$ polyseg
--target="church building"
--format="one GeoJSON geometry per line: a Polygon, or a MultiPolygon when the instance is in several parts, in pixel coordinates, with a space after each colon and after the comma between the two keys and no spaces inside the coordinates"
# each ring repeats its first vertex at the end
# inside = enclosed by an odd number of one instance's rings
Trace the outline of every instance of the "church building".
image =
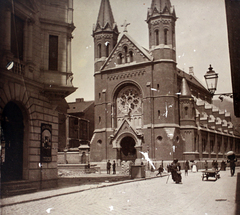
{"type": "MultiPolygon", "coordinates": [[[[154,161],[171,160],[176,157],[180,160],[211,159],[225,158],[225,151],[234,150],[240,154],[240,138],[234,135],[233,127],[229,113],[222,112],[216,107],[212,105],[212,95],[197,79],[191,70],[189,74],[177,68],[176,55],[175,23],[177,19],[174,7],[171,4],[170,0],[152,0],[151,6],[148,10],[146,20],[149,38],[149,49],[144,48],[135,41],[127,32],[127,24],[125,21],[123,34],[120,38],[118,28],[113,15],[109,0],[102,0],[96,24],[93,29],[94,49],[94,62],[95,68],[94,72],[95,84],[95,128],[91,143],[90,157],[92,162],[99,162],[108,160],[141,162],[142,158],[141,152],[148,152],[149,157],[154,161]]],[[[209,70],[213,69],[210,65],[209,70]]]]}

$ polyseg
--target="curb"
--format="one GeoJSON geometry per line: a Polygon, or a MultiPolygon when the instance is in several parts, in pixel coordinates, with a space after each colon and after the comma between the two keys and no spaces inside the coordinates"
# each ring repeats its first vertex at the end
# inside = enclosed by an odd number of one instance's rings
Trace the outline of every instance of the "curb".
{"type": "Polygon", "coordinates": [[[109,182],[112,184],[101,185],[94,187],[86,188],[74,191],[58,193],[59,194],[50,195],[33,199],[15,201],[11,203],[5,203],[5,204],[1,202],[0,208],[2,208],[8,206],[12,206],[17,204],[21,204],[36,201],[43,200],[55,197],[57,197],[70,194],[79,193],[85,191],[101,188],[109,187],[111,186],[120,185],[122,184],[134,182],[148,180],[150,179],[161,178],[169,175],[163,175],[161,176],[156,176],[145,178],[141,178],[126,180],[118,182],[109,182]]]}

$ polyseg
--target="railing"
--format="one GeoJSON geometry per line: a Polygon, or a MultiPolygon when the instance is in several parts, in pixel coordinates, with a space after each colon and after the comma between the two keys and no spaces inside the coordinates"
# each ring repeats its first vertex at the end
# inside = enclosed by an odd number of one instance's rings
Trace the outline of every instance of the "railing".
{"type": "Polygon", "coordinates": [[[25,73],[25,65],[21,63],[15,62],[14,61],[14,65],[12,69],[13,73],[21,75],[24,75],[25,73]]]}

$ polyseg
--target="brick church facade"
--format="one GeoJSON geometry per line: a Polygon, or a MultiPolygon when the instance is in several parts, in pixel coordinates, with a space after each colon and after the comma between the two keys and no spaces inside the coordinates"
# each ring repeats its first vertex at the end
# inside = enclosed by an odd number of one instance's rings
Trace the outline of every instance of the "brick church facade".
{"type": "Polygon", "coordinates": [[[153,0],[148,12],[146,21],[149,29],[149,51],[140,45],[127,33],[127,24],[124,25],[124,31],[120,39],[117,23],[116,25],[109,0],[102,0],[96,24],[93,30],[94,45],[95,49],[94,59],[95,69],[94,73],[95,81],[95,129],[91,143],[91,161],[96,162],[109,160],[124,161],[131,160],[135,162],[140,162],[142,158],[140,151],[148,152],[150,158],[156,161],[177,159],[181,160],[210,159],[225,158],[227,150],[233,150],[240,154],[240,137],[235,136],[229,113],[222,112],[216,107],[212,105],[212,99],[211,95],[192,73],[187,74],[176,67],[175,23],[177,19],[174,8],[169,0],[153,0]]]}

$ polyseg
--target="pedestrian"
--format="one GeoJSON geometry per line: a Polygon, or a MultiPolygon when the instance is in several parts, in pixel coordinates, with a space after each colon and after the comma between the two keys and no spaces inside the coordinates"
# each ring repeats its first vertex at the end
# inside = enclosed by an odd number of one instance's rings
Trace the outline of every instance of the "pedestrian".
{"type": "Polygon", "coordinates": [[[173,182],[174,180],[177,184],[181,182],[182,176],[181,178],[181,174],[180,170],[181,172],[181,167],[179,163],[178,164],[178,159],[175,158],[172,164],[171,163],[171,168],[170,166],[173,182]]]}
{"type": "Polygon", "coordinates": [[[218,163],[216,159],[215,164],[215,170],[218,171],[218,163]]]}
{"type": "Polygon", "coordinates": [[[112,167],[113,169],[113,174],[116,174],[116,164],[114,159],[112,167]]]}
{"type": "Polygon", "coordinates": [[[158,169],[158,172],[156,176],[158,176],[160,173],[160,177],[161,175],[162,177],[163,167],[161,164],[158,169]]]}
{"type": "Polygon", "coordinates": [[[185,172],[185,176],[188,175],[188,170],[190,169],[189,165],[189,161],[187,159],[184,165],[185,172]]]}
{"type": "Polygon", "coordinates": [[[216,160],[213,160],[212,165],[212,169],[214,170],[216,166],[215,161],[216,160]]]}
{"type": "Polygon", "coordinates": [[[110,174],[111,165],[110,160],[108,160],[107,165],[107,174],[110,174]]]}
{"type": "Polygon", "coordinates": [[[234,156],[234,158],[230,158],[230,159],[226,161],[229,163],[230,163],[230,169],[231,177],[234,176],[235,172],[235,166],[236,166],[235,162],[237,162],[237,160],[234,156]]]}
{"type": "Polygon", "coordinates": [[[221,165],[221,169],[222,171],[226,171],[226,162],[223,160],[222,159],[221,165]]]}
{"type": "Polygon", "coordinates": [[[206,159],[204,165],[206,172],[208,169],[208,163],[206,159]]]}
{"type": "Polygon", "coordinates": [[[195,163],[193,159],[192,163],[193,162],[191,166],[191,169],[193,173],[196,173],[198,171],[196,163],[195,163]]]}

